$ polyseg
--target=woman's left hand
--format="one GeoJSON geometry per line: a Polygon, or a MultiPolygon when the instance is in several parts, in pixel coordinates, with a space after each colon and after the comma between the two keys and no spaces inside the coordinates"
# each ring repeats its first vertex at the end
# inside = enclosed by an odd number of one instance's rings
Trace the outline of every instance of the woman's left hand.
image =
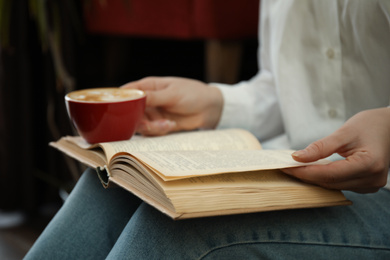
{"type": "Polygon", "coordinates": [[[346,158],[343,160],[335,161],[325,165],[313,165],[294,168],[290,168],[283,170],[286,173],[309,183],[313,183],[326,188],[342,190],[349,190],[361,193],[370,193],[378,191],[380,188],[386,185],[390,161],[390,108],[381,108],[360,112],[351,118],[339,129],[332,134],[311,144],[304,149],[296,152],[292,155],[295,160],[301,162],[312,162],[332,155],[334,152],[346,158]]]}

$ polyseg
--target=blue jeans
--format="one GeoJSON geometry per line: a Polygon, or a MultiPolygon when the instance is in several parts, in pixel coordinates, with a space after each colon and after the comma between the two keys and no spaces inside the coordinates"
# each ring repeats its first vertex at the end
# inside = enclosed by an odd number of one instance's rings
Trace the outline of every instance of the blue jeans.
{"type": "Polygon", "coordinates": [[[279,211],[174,221],[120,188],[104,189],[93,170],[89,169],[83,175],[61,209],[49,224],[28,253],[25,259],[237,259],[367,259],[390,259],[390,191],[382,189],[378,193],[365,195],[348,192],[345,195],[355,203],[350,206],[279,211]]]}

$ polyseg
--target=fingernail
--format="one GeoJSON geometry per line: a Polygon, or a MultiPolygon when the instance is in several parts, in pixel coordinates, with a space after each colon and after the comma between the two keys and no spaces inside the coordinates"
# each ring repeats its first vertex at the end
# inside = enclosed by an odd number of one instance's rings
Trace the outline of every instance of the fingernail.
{"type": "Polygon", "coordinates": [[[292,156],[296,157],[300,157],[306,154],[308,152],[305,150],[299,150],[294,152],[293,151],[292,156]]]}
{"type": "Polygon", "coordinates": [[[176,126],[176,122],[175,121],[167,120],[163,120],[158,123],[160,123],[160,127],[166,129],[171,129],[175,127],[176,126]]]}

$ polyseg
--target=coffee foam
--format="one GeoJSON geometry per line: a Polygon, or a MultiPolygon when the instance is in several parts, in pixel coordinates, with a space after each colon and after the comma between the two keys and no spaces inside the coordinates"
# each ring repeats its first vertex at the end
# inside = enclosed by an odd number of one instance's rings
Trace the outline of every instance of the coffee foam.
{"type": "Polygon", "coordinates": [[[91,102],[112,102],[130,100],[136,99],[144,96],[144,92],[137,90],[133,89],[113,88],[96,88],[92,89],[88,89],[78,90],[67,94],[67,98],[74,100],[80,101],[91,102]]]}

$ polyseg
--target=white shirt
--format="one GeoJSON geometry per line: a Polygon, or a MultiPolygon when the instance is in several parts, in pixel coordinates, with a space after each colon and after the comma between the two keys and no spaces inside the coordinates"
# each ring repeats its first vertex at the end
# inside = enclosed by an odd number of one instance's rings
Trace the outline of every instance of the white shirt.
{"type": "MultiPolygon", "coordinates": [[[[390,0],[262,0],[260,12],[259,41],[260,46],[259,55],[259,73],[249,81],[238,83],[235,87],[219,85],[224,98],[224,106],[218,128],[239,127],[247,129],[259,138],[264,148],[272,149],[279,148],[302,149],[312,142],[330,134],[338,128],[350,117],[360,111],[368,109],[388,106],[390,98],[390,0]]],[[[386,188],[390,189],[390,174],[386,188]]]]}
{"type": "Polygon", "coordinates": [[[249,130],[257,136],[265,148],[285,148],[300,149],[336,130],[351,116],[362,110],[388,106],[390,98],[390,0],[261,0],[259,35],[260,52],[259,50],[260,72],[249,81],[232,86],[218,85],[224,97],[224,107],[218,128],[241,127],[249,130]]]}

